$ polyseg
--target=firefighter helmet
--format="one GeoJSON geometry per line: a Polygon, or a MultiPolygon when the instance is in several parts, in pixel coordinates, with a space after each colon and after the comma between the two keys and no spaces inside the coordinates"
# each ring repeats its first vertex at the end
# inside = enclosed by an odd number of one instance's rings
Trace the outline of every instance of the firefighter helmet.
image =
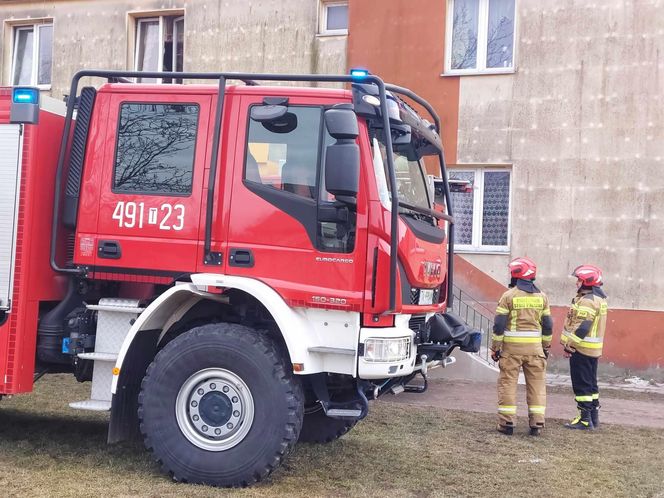
{"type": "Polygon", "coordinates": [[[580,265],[573,270],[572,276],[574,276],[581,281],[583,285],[588,286],[595,286],[602,285],[602,273],[601,269],[595,266],[591,265],[580,265]]]}
{"type": "Polygon", "coordinates": [[[534,280],[536,276],[537,267],[533,261],[528,258],[524,257],[519,257],[510,262],[508,266],[510,270],[511,277],[516,278],[528,280],[534,280]]]}

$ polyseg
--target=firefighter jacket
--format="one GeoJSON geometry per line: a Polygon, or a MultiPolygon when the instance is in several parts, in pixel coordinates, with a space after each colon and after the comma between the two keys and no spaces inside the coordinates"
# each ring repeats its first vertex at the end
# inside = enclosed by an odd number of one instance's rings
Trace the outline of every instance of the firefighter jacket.
{"type": "Polygon", "coordinates": [[[496,351],[500,350],[506,353],[521,355],[543,355],[543,349],[548,349],[551,344],[553,326],[549,304],[548,297],[537,288],[532,281],[518,279],[515,286],[506,291],[501,298],[497,306],[493,332],[491,350],[496,351]]]}
{"type": "Polygon", "coordinates": [[[561,344],[569,349],[574,350],[591,357],[601,357],[608,310],[607,297],[600,287],[582,287],[577,295],[572,301],[572,305],[568,312],[561,337],[561,344]]]}

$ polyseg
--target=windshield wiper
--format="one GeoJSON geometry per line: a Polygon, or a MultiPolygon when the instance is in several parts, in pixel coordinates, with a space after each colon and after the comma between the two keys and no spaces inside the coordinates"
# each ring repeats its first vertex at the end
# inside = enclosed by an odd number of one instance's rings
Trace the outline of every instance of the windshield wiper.
{"type": "Polygon", "coordinates": [[[454,219],[452,216],[430,209],[421,207],[406,203],[402,201],[398,201],[398,205],[402,207],[416,212],[422,214],[428,215],[440,220],[444,220],[450,222],[448,223],[454,224],[454,219]]]}

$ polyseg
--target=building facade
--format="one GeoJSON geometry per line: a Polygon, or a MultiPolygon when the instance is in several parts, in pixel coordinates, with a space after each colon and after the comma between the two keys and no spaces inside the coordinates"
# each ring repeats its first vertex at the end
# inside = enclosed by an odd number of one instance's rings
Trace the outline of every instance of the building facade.
{"type": "Polygon", "coordinates": [[[496,281],[507,283],[507,264],[514,256],[527,255],[539,263],[539,283],[559,308],[557,316],[560,328],[565,307],[575,293],[575,281],[569,275],[578,264],[591,263],[603,268],[612,311],[609,317],[610,336],[605,353],[608,359],[625,366],[664,367],[664,278],[659,270],[664,264],[664,4],[657,0],[618,0],[610,2],[567,0],[552,3],[535,0],[419,0],[415,3],[403,0],[364,0],[350,3],[349,65],[366,65],[393,82],[413,88],[437,106],[443,121],[443,136],[450,176],[470,181],[468,192],[455,194],[458,253],[465,261],[460,264],[472,278],[456,275],[467,292],[488,303],[497,299],[496,281]]]}
{"type": "Polygon", "coordinates": [[[346,71],[346,44],[348,28],[348,2],[319,2],[311,0],[159,0],[120,1],[110,0],[81,1],[75,0],[47,1],[4,1],[0,2],[2,83],[37,85],[45,92],[59,98],[68,92],[72,75],[79,69],[101,69],[197,71],[289,72],[302,73],[337,73],[346,71]]]}
{"type": "Polygon", "coordinates": [[[3,84],[33,84],[57,98],[67,93],[71,76],[81,68],[153,70],[343,73],[350,67],[362,66],[392,82],[411,88],[435,105],[443,121],[442,134],[451,177],[469,181],[468,191],[454,193],[457,225],[458,281],[478,302],[493,303],[506,281],[506,265],[513,256],[528,255],[539,264],[539,283],[558,307],[558,324],[576,288],[569,273],[580,263],[593,263],[603,268],[611,306],[611,340],[607,343],[606,357],[620,365],[644,367],[664,365],[664,279],[658,272],[664,261],[664,5],[660,0],[615,0],[608,2],[565,0],[553,3],[530,0],[260,0],[19,1],[0,1],[0,72],[3,84]]]}

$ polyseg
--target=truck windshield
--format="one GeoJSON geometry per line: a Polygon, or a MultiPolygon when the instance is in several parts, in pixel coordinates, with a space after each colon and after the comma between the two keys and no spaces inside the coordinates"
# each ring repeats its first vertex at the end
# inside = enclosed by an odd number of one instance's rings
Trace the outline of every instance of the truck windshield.
{"type": "MultiPolygon", "coordinates": [[[[394,146],[393,154],[399,201],[403,203],[422,208],[432,209],[431,197],[423,162],[412,151],[402,146],[394,146]]],[[[374,165],[376,173],[381,202],[388,210],[390,207],[390,194],[389,173],[387,169],[386,147],[381,138],[381,134],[377,133],[372,140],[374,165]]]]}

